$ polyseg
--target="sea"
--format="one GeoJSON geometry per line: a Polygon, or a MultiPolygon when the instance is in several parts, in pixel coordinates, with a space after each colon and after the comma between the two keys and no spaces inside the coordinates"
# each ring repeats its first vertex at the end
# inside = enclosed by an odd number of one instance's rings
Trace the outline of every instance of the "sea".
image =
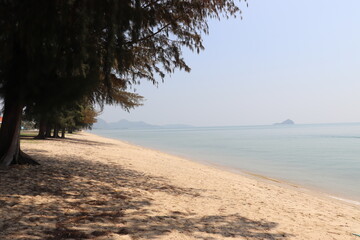
{"type": "Polygon", "coordinates": [[[95,129],[90,131],[96,135],[122,140],[134,144],[154,149],[200,162],[221,166],[233,171],[248,172],[321,192],[340,199],[350,201],[356,204],[360,204],[360,123],[348,123],[346,124],[324,124],[247,126],[164,128],[138,129],[95,129]]]}

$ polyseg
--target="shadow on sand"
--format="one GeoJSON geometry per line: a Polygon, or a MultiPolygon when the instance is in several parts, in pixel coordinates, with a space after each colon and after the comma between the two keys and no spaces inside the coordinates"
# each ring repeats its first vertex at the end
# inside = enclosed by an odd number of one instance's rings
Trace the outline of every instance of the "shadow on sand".
{"type": "MultiPolygon", "coordinates": [[[[170,232],[177,231],[198,239],[238,238],[253,239],[285,239],[290,236],[286,233],[278,234],[268,233],[272,229],[277,227],[278,223],[263,221],[255,221],[236,214],[198,217],[198,216],[176,211],[172,211],[167,214],[162,214],[148,211],[148,207],[154,203],[150,193],[158,191],[177,196],[186,195],[196,198],[201,197],[202,191],[198,189],[186,188],[171,185],[167,179],[151,176],[142,173],[127,169],[115,164],[107,165],[99,162],[95,162],[65,154],[61,157],[49,157],[49,152],[27,152],[40,162],[41,166],[17,166],[0,172],[0,211],[3,216],[0,220],[0,239],[105,239],[109,236],[119,235],[134,238],[154,239],[160,237],[166,237],[170,232]],[[208,237],[203,237],[204,233],[208,237]]],[[[87,140],[80,144],[90,144],[87,140]]],[[[69,139],[61,141],[74,141],[74,139],[69,139]]]]}
{"type": "MultiPolygon", "coordinates": [[[[101,142],[97,141],[86,140],[73,138],[70,136],[75,135],[78,133],[74,133],[72,134],[67,134],[67,137],[65,138],[55,138],[49,137],[45,140],[50,141],[65,141],[71,143],[83,145],[92,146],[111,146],[115,144],[101,142]]],[[[42,139],[37,139],[34,134],[32,135],[21,134],[20,136],[22,140],[31,141],[29,142],[45,141],[42,139]]]]}

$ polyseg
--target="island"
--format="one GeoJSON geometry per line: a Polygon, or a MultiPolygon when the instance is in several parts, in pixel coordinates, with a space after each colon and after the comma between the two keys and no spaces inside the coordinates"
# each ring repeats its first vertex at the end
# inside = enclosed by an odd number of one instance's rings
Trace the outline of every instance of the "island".
{"type": "Polygon", "coordinates": [[[296,123],[292,120],[290,119],[288,119],[280,123],[276,123],[273,125],[292,125],[296,123]]]}

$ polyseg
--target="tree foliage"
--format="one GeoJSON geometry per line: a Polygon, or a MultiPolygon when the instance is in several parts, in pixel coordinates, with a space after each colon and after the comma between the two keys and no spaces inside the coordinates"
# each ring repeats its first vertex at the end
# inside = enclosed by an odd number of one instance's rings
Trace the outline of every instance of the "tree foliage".
{"type": "Polygon", "coordinates": [[[93,104],[92,104],[87,98],[67,104],[60,107],[55,107],[48,111],[44,112],[40,109],[32,108],[28,107],[25,109],[24,120],[35,122],[36,126],[39,130],[39,134],[36,138],[40,139],[44,139],[51,136],[54,137],[59,137],[59,131],[62,131],[62,138],[66,137],[65,136],[65,131],[71,132],[76,130],[85,129],[91,129],[92,124],[96,122],[96,116],[100,113],[95,108],[93,104]]]}
{"type": "Polygon", "coordinates": [[[182,47],[198,52],[204,49],[201,36],[208,33],[207,21],[212,18],[235,16],[241,12],[234,0],[110,0],[97,1],[87,0],[46,1],[0,0],[0,96],[4,101],[4,122],[0,132],[0,164],[6,165],[18,156],[19,148],[14,146],[18,136],[20,117],[23,106],[33,106],[45,112],[53,108],[57,108],[81,99],[86,96],[94,103],[98,103],[101,107],[105,104],[121,104],[126,110],[141,104],[141,96],[127,91],[129,86],[140,83],[140,80],[149,80],[155,84],[167,74],[171,73],[176,69],[191,71],[182,56],[182,47]]]}

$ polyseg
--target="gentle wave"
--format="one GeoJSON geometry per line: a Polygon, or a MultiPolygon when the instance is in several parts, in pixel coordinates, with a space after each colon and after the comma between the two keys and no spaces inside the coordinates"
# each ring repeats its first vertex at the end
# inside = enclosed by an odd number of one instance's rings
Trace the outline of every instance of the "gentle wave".
{"type": "Polygon", "coordinates": [[[316,188],[333,195],[351,199],[355,201],[360,201],[360,153],[360,124],[337,124],[331,125],[327,124],[321,125],[271,126],[219,127],[172,129],[141,129],[133,130],[129,129],[93,130],[93,133],[108,137],[116,138],[140,145],[160,150],[195,160],[213,163],[232,168],[240,169],[269,177],[294,183],[307,187],[316,188]]]}

